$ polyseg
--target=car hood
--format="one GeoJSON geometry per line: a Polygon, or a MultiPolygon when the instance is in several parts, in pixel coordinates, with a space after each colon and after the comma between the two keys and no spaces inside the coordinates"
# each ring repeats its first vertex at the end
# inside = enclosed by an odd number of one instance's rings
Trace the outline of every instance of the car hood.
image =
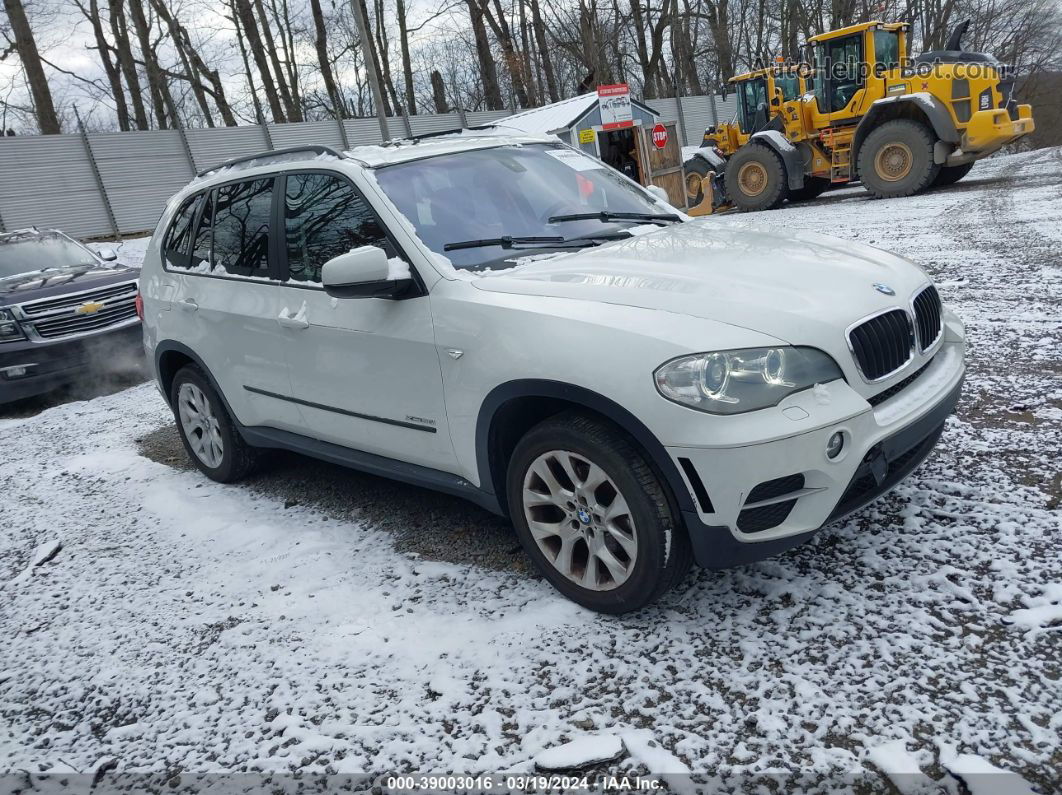
{"type": "Polygon", "coordinates": [[[47,297],[97,286],[104,286],[109,283],[137,278],[137,271],[122,265],[107,265],[88,264],[31,271],[6,277],[0,278],[0,304],[16,303],[35,298],[47,297]]]}
{"type": "Polygon", "coordinates": [[[660,310],[714,320],[759,331],[789,343],[826,346],[825,339],[841,343],[844,329],[859,319],[882,309],[907,305],[915,290],[929,281],[921,268],[893,253],[809,232],[785,232],[715,219],[677,224],[597,248],[529,263],[515,269],[474,280],[475,287],[487,291],[566,298],[660,310]],[[887,296],[876,285],[896,293],[887,296]]]}

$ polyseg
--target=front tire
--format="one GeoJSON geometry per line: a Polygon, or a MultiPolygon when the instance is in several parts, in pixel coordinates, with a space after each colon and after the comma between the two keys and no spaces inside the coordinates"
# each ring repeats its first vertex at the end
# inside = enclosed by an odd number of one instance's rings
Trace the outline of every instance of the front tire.
{"type": "Polygon", "coordinates": [[[676,524],[664,487],[632,440],[610,423],[576,412],[565,412],[536,425],[517,444],[507,470],[507,496],[513,523],[525,550],[548,581],[570,600],[599,613],[620,614],[637,610],[653,602],[682,579],[693,560],[685,530],[676,524]]]}
{"type": "Polygon", "coordinates": [[[740,148],[728,161],[725,174],[726,193],[730,201],[742,212],[774,209],[780,206],[788,196],[787,176],[781,158],[769,147],[753,143],[740,148]]]}
{"type": "Polygon", "coordinates": [[[242,439],[218,394],[202,370],[194,365],[186,365],[177,372],[170,387],[170,402],[181,439],[190,459],[201,472],[217,482],[228,483],[240,480],[252,471],[257,461],[257,451],[242,439]]]}
{"type": "Polygon", "coordinates": [[[908,119],[894,119],[883,124],[869,134],[860,148],[858,158],[858,172],[860,180],[866,189],[878,198],[891,198],[913,195],[932,185],[940,170],[939,164],[934,163],[933,152],[936,137],[923,123],[908,119]]]}

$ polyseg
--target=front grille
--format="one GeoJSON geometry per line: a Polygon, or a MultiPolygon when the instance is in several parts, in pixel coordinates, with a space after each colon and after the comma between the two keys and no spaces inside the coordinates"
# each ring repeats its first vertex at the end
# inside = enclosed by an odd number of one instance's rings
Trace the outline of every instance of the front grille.
{"type": "Polygon", "coordinates": [[[926,371],[931,363],[932,359],[928,363],[911,375],[890,387],[868,398],[868,403],[872,406],[877,406],[899,393],[908,387],[926,371]]]}
{"type": "Polygon", "coordinates": [[[108,302],[127,298],[131,300],[135,299],[137,288],[136,282],[128,282],[94,290],[38,301],[23,303],[20,308],[26,317],[32,318],[51,313],[62,309],[75,308],[87,302],[108,302]]]}
{"type": "Polygon", "coordinates": [[[796,504],[797,500],[790,500],[742,510],[739,515],[737,525],[740,530],[745,533],[754,533],[773,528],[781,524],[785,521],[796,504]]]}
{"type": "Polygon", "coordinates": [[[904,310],[895,309],[873,317],[849,331],[848,339],[856,361],[864,378],[869,381],[881,380],[904,366],[912,356],[914,344],[914,334],[910,318],[904,310]]]}
{"type": "Polygon", "coordinates": [[[40,339],[53,339],[94,332],[125,323],[136,317],[135,299],[137,292],[136,282],[128,282],[98,289],[20,305],[20,310],[40,339]],[[102,307],[91,313],[78,314],[76,309],[87,303],[102,303],[102,307]]]}
{"type": "Polygon", "coordinates": [[[914,300],[915,319],[918,335],[920,350],[923,352],[932,346],[940,336],[942,329],[942,304],[935,286],[931,285],[918,294],[914,300]]]}
{"type": "Polygon", "coordinates": [[[124,322],[137,316],[135,305],[131,302],[124,303],[106,307],[93,314],[85,315],[63,315],[43,320],[36,321],[33,325],[40,338],[51,339],[95,331],[124,322]]]}
{"type": "Polygon", "coordinates": [[[803,474],[796,474],[775,479],[761,483],[753,488],[746,500],[746,504],[759,502],[788,494],[803,489],[805,484],[805,478],[803,474]]]}

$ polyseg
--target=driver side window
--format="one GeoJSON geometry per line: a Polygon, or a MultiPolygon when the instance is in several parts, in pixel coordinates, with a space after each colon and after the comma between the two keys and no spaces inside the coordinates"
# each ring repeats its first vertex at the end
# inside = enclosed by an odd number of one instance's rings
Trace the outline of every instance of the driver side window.
{"type": "Polygon", "coordinates": [[[864,79],[862,72],[862,37],[860,33],[829,42],[826,49],[829,92],[829,112],[838,112],[845,109],[858,91],[863,85],[864,79]]]}

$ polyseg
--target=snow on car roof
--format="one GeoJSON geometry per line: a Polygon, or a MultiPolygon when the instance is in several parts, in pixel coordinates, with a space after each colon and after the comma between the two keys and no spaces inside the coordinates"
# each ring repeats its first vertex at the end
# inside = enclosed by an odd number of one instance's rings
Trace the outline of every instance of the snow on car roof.
{"type": "Polygon", "coordinates": [[[502,146],[515,146],[528,144],[558,142],[555,136],[546,135],[501,133],[489,130],[462,130],[447,134],[415,139],[399,139],[383,145],[367,145],[355,147],[344,152],[345,156],[368,168],[377,168],[403,162],[457,152],[502,146]]]}

